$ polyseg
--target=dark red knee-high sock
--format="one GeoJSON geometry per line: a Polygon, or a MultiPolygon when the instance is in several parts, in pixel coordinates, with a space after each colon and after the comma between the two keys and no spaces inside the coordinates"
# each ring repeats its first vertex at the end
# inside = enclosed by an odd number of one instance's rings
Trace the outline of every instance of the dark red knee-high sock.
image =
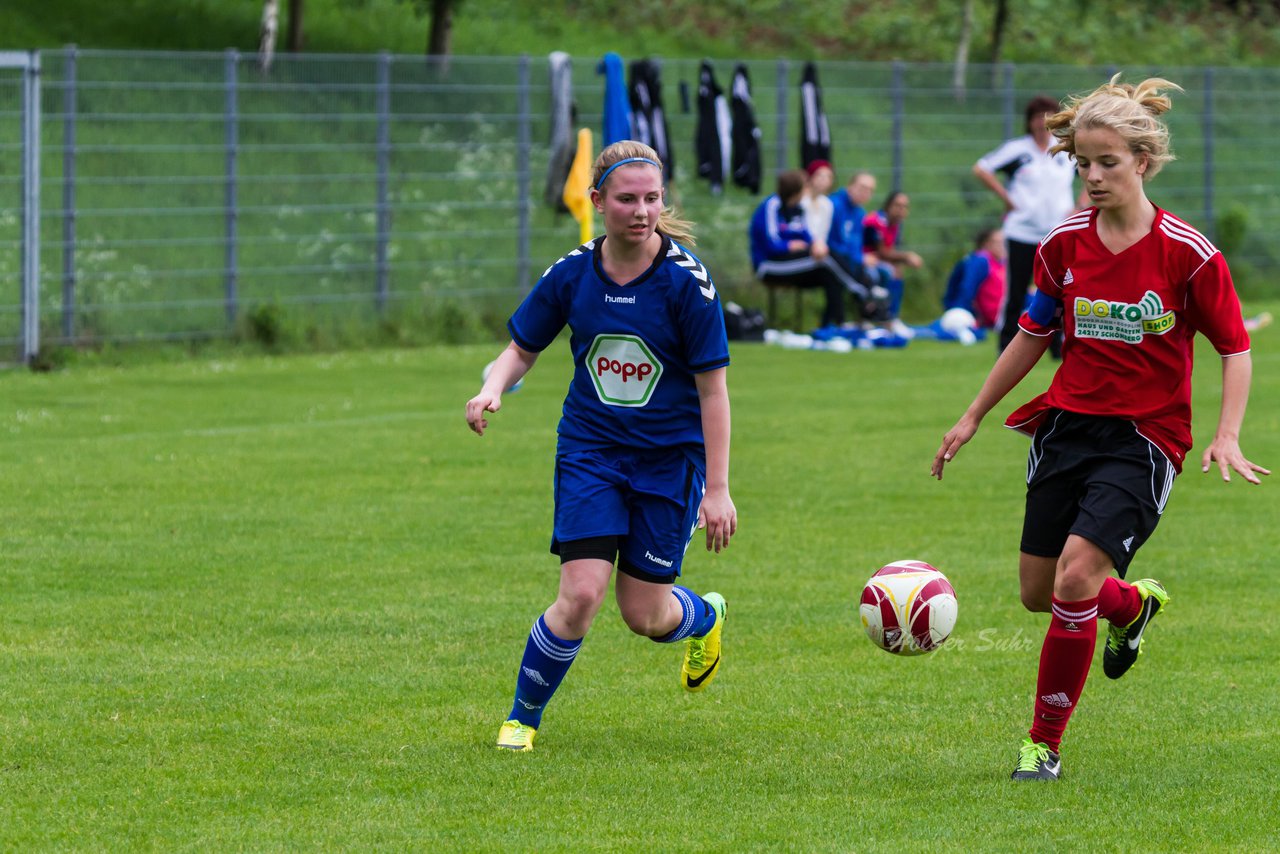
{"type": "Polygon", "coordinates": [[[1050,749],[1057,751],[1069,719],[1081,695],[1092,660],[1097,634],[1098,598],[1093,598],[1076,602],[1062,602],[1055,596],[1052,601],[1052,618],[1041,652],[1033,724],[1029,733],[1034,741],[1046,743],[1050,749]]]}
{"type": "Polygon", "coordinates": [[[1120,627],[1128,626],[1138,616],[1142,602],[1138,589],[1132,585],[1114,576],[1107,576],[1098,595],[1098,614],[1113,624],[1120,627]]]}

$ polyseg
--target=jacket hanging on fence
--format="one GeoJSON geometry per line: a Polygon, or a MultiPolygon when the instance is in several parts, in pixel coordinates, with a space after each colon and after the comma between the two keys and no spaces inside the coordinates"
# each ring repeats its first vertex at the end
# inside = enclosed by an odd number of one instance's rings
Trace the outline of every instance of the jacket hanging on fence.
{"type": "Polygon", "coordinates": [[[631,120],[622,59],[616,52],[607,52],[597,67],[597,73],[605,75],[602,148],[619,141],[631,138],[631,120]]]}
{"type": "Polygon", "coordinates": [[[808,62],[805,66],[800,87],[801,131],[800,149],[801,157],[800,167],[803,168],[815,160],[832,161],[830,135],[828,122],[822,106],[821,92],[814,63],[808,62]]]}
{"type": "Polygon", "coordinates": [[[589,128],[582,128],[578,130],[576,152],[563,191],[563,202],[580,226],[580,243],[585,243],[591,239],[593,228],[593,208],[590,198],[590,190],[592,183],[592,167],[595,157],[593,149],[592,133],[589,128]]]}
{"type": "Polygon", "coordinates": [[[674,159],[669,142],[669,130],[663,103],[660,67],[653,61],[647,59],[633,62],[630,67],[629,102],[631,107],[633,139],[653,147],[663,165],[663,180],[668,182],[674,177],[674,159]]]}
{"type": "Polygon", "coordinates": [[[761,132],[756,122],[751,95],[749,75],[745,64],[739,64],[735,70],[731,86],[732,148],[732,174],[734,183],[749,190],[753,194],[758,194],[761,178],[760,145],[761,132]]]}
{"type": "Polygon", "coordinates": [[[695,145],[698,162],[698,175],[710,182],[712,194],[722,193],[724,182],[730,171],[731,137],[731,122],[729,110],[723,91],[716,81],[713,69],[709,61],[703,60],[700,69],[697,104],[698,112],[695,134],[695,145]]]}
{"type": "Polygon", "coordinates": [[[573,131],[574,111],[572,96],[572,73],[570,56],[566,52],[556,51],[549,54],[550,112],[550,137],[549,142],[550,156],[544,191],[544,203],[559,212],[567,211],[563,198],[565,183],[576,149],[573,131]]]}

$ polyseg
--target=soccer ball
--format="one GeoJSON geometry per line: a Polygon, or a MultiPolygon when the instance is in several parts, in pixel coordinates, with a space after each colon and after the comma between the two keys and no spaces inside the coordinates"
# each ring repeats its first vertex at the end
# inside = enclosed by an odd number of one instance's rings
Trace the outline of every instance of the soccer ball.
{"type": "MultiPolygon", "coordinates": [[[[484,368],[482,372],[482,383],[486,382],[492,369],[496,363],[496,359],[488,363],[484,368]]],[[[522,377],[506,390],[507,393],[513,393],[519,391],[522,387],[524,378],[522,377]]]]}
{"type": "Polygon", "coordinates": [[[859,608],[862,625],[873,643],[892,654],[919,655],[931,652],[947,641],[957,621],[958,607],[955,591],[946,576],[927,563],[915,560],[903,560],[888,564],[874,574],[863,589],[859,608]]]}

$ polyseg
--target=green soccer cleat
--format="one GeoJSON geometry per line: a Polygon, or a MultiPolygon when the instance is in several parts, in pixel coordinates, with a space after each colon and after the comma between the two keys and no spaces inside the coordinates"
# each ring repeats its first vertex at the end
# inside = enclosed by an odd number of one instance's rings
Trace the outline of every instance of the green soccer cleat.
{"type": "Polygon", "coordinates": [[[718,672],[721,660],[721,646],[722,632],[726,614],[726,603],[724,597],[720,594],[713,592],[702,597],[716,612],[716,620],[711,630],[704,637],[690,637],[685,640],[686,648],[681,671],[681,682],[686,691],[699,692],[710,683],[718,672]]]}
{"type": "Polygon", "coordinates": [[[1047,744],[1033,741],[1031,737],[1025,737],[1019,751],[1019,759],[1011,778],[1016,781],[1031,780],[1055,781],[1059,779],[1061,768],[1060,755],[1048,748],[1047,744]]]}
{"type": "Polygon", "coordinates": [[[1124,628],[1113,624],[1109,627],[1103,655],[1103,667],[1105,675],[1112,679],[1119,679],[1133,666],[1141,652],[1142,635],[1152,619],[1168,603],[1169,595],[1161,583],[1153,579],[1139,579],[1133,583],[1143,600],[1138,616],[1124,628]]]}
{"type": "Polygon", "coordinates": [[[532,751],[537,729],[522,723],[517,720],[513,719],[506,721],[502,726],[497,741],[497,748],[525,752],[532,751]]]}

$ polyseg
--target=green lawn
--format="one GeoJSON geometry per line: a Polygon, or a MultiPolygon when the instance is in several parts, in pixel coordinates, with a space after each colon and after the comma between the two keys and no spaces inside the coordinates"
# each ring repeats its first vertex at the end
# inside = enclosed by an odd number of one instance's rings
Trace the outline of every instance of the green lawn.
{"type": "MultiPolygon", "coordinates": [[[[1020,610],[1015,567],[1026,441],[990,420],[938,485],[926,475],[935,447],[990,367],[991,350],[920,342],[903,351],[839,354],[736,346],[729,380],[734,408],[733,492],[741,517],[740,537],[719,557],[691,549],[685,579],[698,591],[721,590],[730,603],[724,672],[707,692],[689,697],[678,688],[679,650],[632,637],[608,603],[548,714],[532,755],[493,750],[529,625],[554,594],[555,560],[547,554],[555,422],[567,380],[567,346],[557,344],[479,439],[466,431],[461,408],[500,345],[113,365],[84,363],[56,374],[0,373],[0,462],[6,475],[0,547],[0,848],[118,850],[1009,850],[1268,850],[1280,845],[1274,822],[1279,591],[1272,580],[1280,483],[1224,485],[1191,464],[1134,572],[1160,576],[1174,595],[1138,667],[1119,683],[1094,674],[1064,745],[1065,778],[1056,786],[1014,786],[1006,779],[1028,719],[1043,618],[1020,610]],[[882,563],[914,556],[945,570],[959,591],[960,621],[952,646],[924,659],[899,659],[876,650],[861,633],[855,604],[863,582],[882,563]]],[[[1280,334],[1274,326],[1255,336],[1255,386],[1242,445],[1255,461],[1280,466],[1280,334]]],[[[1217,362],[1202,348],[1195,439],[1203,447],[1217,417],[1217,362]]],[[[1040,366],[1000,413],[1048,383],[1048,364],[1040,366]]]]}

